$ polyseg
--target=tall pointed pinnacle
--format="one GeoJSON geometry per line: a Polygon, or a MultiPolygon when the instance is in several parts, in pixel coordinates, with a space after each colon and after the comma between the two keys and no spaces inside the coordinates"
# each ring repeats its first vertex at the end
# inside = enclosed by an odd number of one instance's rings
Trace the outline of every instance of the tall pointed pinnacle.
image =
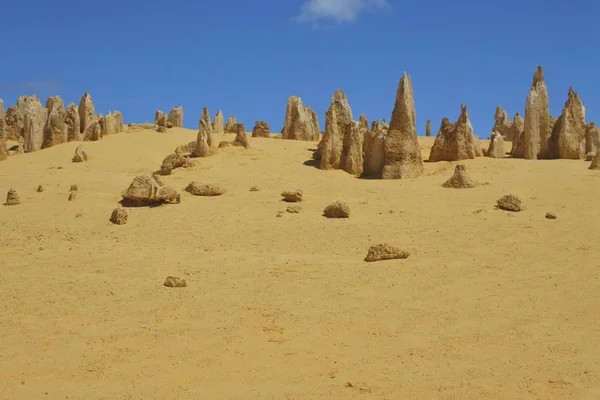
{"type": "Polygon", "coordinates": [[[536,87],[539,83],[543,83],[545,82],[543,72],[542,65],[538,66],[534,75],[532,85],[532,89],[536,87]]]}

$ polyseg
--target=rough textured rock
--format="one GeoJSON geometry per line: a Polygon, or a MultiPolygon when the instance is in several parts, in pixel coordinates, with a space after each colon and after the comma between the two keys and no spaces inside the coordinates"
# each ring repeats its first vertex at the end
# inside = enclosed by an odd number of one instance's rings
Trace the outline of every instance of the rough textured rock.
{"type": "Polygon", "coordinates": [[[426,137],[430,137],[431,135],[431,121],[429,120],[427,120],[426,127],[426,137]]]}
{"type": "Polygon", "coordinates": [[[549,212],[547,213],[546,213],[545,217],[546,219],[550,219],[552,220],[557,219],[557,217],[555,213],[549,212]]]}
{"type": "Polygon", "coordinates": [[[23,116],[19,109],[15,106],[12,106],[7,109],[4,117],[5,121],[4,132],[6,140],[18,140],[23,137],[24,132],[24,125],[23,116]]]}
{"type": "Polygon", "coordinates": [[[111,214],[110,221],[114,224],[119,225],[123,225],[127,223],[128,217],[128,211],[121,207],[117,207],[119,208],[115,208],[111,214]]]}
{"type": "Polygon", "coordinates": [[[549,111],[548,94],[547,88],[544,81],[542,67],[538,66],[534,76],[530,91],[527,97],[526,103],[524,123],[524,159],[531,159],[550,158],[549,141],[552,132],[550,115],[549,111]]]}
{"type": "Polygon", "coordinates": [[[592,160],[591,164],[589,168],[591,170],[600,170],[600,152],[597,152],[595,156],[592,159],[592,160]]]}
{"type": "Polygon", "coordinates": [[[600,130],[596,125],[592,122],[587,125],[586,129],[585,138],[585,148],[586,160],[590,161],[596,154],[600,148],[600,130]]]}
{"type": "Polygon", "coordinates": [[[469,159],[473,159],[482,154],[478,139],[474,134],[469,119],[466,105],[461,105],[461,113],[456,123],[451,123],[448,118],[444,118],[441,125],[430,154],[429,160],[433,162],[442,161],[457,161],[469,159]]]}
{"type": "Polygon", "coordinates": [[[365,128],[368,130],[369,128],[369,124],[368,119],[365,114],[360,114],[358,122],[359,122],[360,126],[365,128]]]}
{"type": "Polygon", "coordinates": [[[80,130],[81,128],[79,110],[78,106],[72,103],[66,107],[65,123],[67,127],[67,141],[82,141],[84,137],[80,130]]]}
{"type": "Polygon", "coordinates": [[[77,196],[77,192],[70,192],[69,194],[68,201],[72,201],[76,200],[77,196]]]}
{"type": "Polygon", "coordinates": [[[416,117],[412,84],[409,76],[406,72],[400,80],[396,96],[396,100],[391,119],[384,144],[384,155],[385,163],[383,168],[381,177],[384,179],[400,179],[415,178],[421,176],[424,172],[420,148],[417,138],[416,125],[416,117]]]}
{"type": "MultiPolygon", "coordinates": [[[[371,132],[365,132],[364,137],[364,144],[363,151],[364,155],[363,172],[363,177],[380,177],[382,172],[385,161],[384,154],[384,146],[386,134],[386,131],[382,129],[378,129],[371,132]]],[[[377,126],[379,126],[378,120],[372,122],[377,122],[377,126]]]]}
{"type": "Polygon", "coordinates": [[[167,128],[168,126],[168,115],[162,111],[158,109],[155,113],[155,119],[154,124],[158,126],[158,127],[162,127],[167,128]]]}
{"type": "Polygon", "coordinates": [[[524,158],[524,148],[525,144],[524,130],[524,120],[517,111],[514,117],[511,135],[513,138],[511,151],[511,155],[516,158],[524,158]]]}
{"type": "Polygon", "coordinates": [[[314,112],[307,106],[303,106],[302,99],[296,96],[292,96],[288,98],[283,129],[281,130],[281,139],[298,140],[302,140],[306,141],[317,140],[320,135],[320,131],[318,127],[318,118],[314,112]]]}
{"type": "MultiPolygon", "coordinates": [[[[28,153],[40,150],[42,147],[44,140],[44,132],[47,116],[47,111],[41,104],[38,98],[34,96],[28,98],[19,109],[22,113],[23,117],[23,126],[24,150],[28,153]]],[[[27,96],[23,96],[18,100],[20,100],[27,96]]]]}
{"type": "Polygon", "coordinates": [[[504,136],[499,132],[494,131],[491,136],[489,146],[487,152],[487,157],[494,158],[505,158],[504,143],[504,136]]]}
{"type": "Polygon", "coordinates": [[[371,131],[374,132],[378,131],[380,129],[380,125],[379,121],[375,120],[374,119],[371,123],[371,131]]]}
{"type": "Polygon", "coordinates": [[[245,125],[243,124],[237,123],[234,128],[236,133],[236,136],[234,140],[231,144],[233,146],[240,146],[245,148],[249,148],[249,143],[247,135],[245,131],[245,125]]]}
{"type": "Polygon", "coordinates": [[[80,133],[86,133],[90,125],[98,119],[95,114],[94,105],[92,99],[88,92],[85,92],[80,101],[78,109],[80,118],[80,133]]]}
{"type": "Polygon", "coordinates": [[[260,188],[257,186],[253,186],[248,190],[251,192],[256,192],[260,191],[260,188]]]}
{"type": "Polygon", "coordinates": [[[366,262],[373,262],[386,260],[401,259],[405,259],[409,257],[410,253],[406,251],[401,250],[395,247],[388,244],[377,244],[379,245],[371,246],[367,255],[364,260],[366,262]]]}
{"type": "Polygon", "coordinates": [[[497,208],[508,211],[517,212],[524,210],[524,206],[521,200],[516,196],[510,194],[504,196],[497,201],[497,208]]]}
{"type": "Polygon", "coordinates": [[[364,148],[364,140],[365,134],[369,134],[368,125],[363,122],[357,121],[359,122],[352,122],[346,125],[346,131],[344,137],[343,150],[341,158],[341,168],[348,173],[357,177],[360,177],[363,173],[364,158],[363,154],[364,148]]]}
{"type": "Polygon", "coordinates": [[[6,143],[5,124],[5,116],[4,105],[2,99],[0,99],[0,161],[4,160],[9,156],[8,148],[6,143]]]}
{"type": "Polygon", "coordinates": [[[334,169],[340,169],[341,167],[344,138],[346,131],[348,125],[353,122],[352,113],[345,94],[342,89],[337,89],[332,97],[328,111],[326,113],[325,132],[321,140],[321,149],[320,168],[325,170],[334,169]]]}
{"type": "Polygon", "coordinates": [[[142,205],[148,205],[154,203],[180,203],[180,195],[173,189],[167,186],[163,186],[161,182],[154,176],[136,176],[133,180],[129,187],[122,194],[123,199],[129,201],[142,205]]]}
{"type": "Polygon", "coordinates": [[[568,98],[565,104],[561,115],[557,120],[553,130],[551,142],[556,146],[556,150],[552,152],[552,145],[550,145],[551,158],[572,159],[583,159],[585,154],[587,126],[585,122],[585,109],[577,93],[576,94],[571,86],[568,93],[568,98]],[[557,154],[552,154],[557,150],[557,154]]]}
{"type": "Polygon", "coordinates": [[[101,139],[102,137],[102,129],[100,124],[98,120],[95,120],[89,125],[84,133],[84,141],[97,141],[101,139]]]}
{"type": "Polygon", "coordinates": [[[75,192],[78,191],[78,185],[76,184],[74,184],[70,186],[70,190],[71,192],[75,192]]]}
{"type": "Polygon", "coordinates": [[[3,204],[8,206],[20,204],[20,200],[18,194],[14,188],[10,188],[7,194],[6,202],[3,204]]]}
{"type": "Polygon", "coordinates": [[[224,133],[224,118],[223,114],[221,110],[218,110],[217,114],[216,114],[212,123],[213,134],[214,133],[224,133]]]}
{"type": "Polygon", "coordinates": [[[168,117],[168,121],[171,125],[173,127],[183,127],[184,111],[183,106],[178,106],[180,107],[173,107],[171,111],[169,112],[168,117]]]}
{"type": "Polygon", "coordinates": [[[196,148],[197,142],[196,140],[183,145],[181,145],[176,148],[174,152],[181,155],[188,154],[193,154],[196,148]]]}
{"type": "Polygon", "coordinates": [[[109,112],[106,116],[99,117],[99,123],[101,127],[103,137],[105,135],[119,133],[123,131],[122,115],[118,110],[113,113],[109,112]]]}
{"type": "Polygon", "coordinates": [[[66,123],[66,112],[64,108],[64,104],[62,100],[58,95],[54,97],[49,97],[46,102],[47,115],[44,130],[44,136],[42,148],[46,148],[68,142],[68,127],[66,123]]]}
{"type": "Polygon", "coordinates": [[[296,190],[287,191],[281,192],[281,196],[285,199],[282,199],[287,202],[301,202],[303,198],[303,191],[299,189],[296,190]]]}
{"type": "Polygon", "coordinates": [[[43,192],[44,190],[44,186],[42,185],[38,185],[38,188],[35,190],[39,193],[43,192]]]}
{"type": "MultiPolygon", "coordinates": [[[[213,131],[212,127],[210,114],[207,108],[205,106],[202,111],[201,121],[205,121],[205,129],[207,130],[209,139],[208,142],[209,146],[212,146],[212,135],[213,131]]],[[[200,126],[200,121],[199,123],[199,128],[200,126]]]]}
{"type": "Polygon", "coordinates": [[[475,185],[469,176],[466,169],[465,165],[458,164],[455,168],[454,173],[452,177],[442,184],[443,187],[448,188],[454,188],[458,189],[469,188],[474,188],[475,185]]]}
{"type": "Polygon", "coordinates": [[[270,138],[270,128],[269,124],[264,121],[256,121],[255,125],[252,131],[252,137],[261,137],[270,138]]]}
{"type": "Polygon", "coordinates": [[[208,126],[209,125],[206,120],[202,118],[199,123],[199,131],[197,136],[196,147],[193,153],[193,157],[206,157],[212,154],[211,147],[212,142],[211,131],[208,126]]]}
{"type": "Polygon", "coordinates": [[[172,288],[180,288],[187,287],[187,283],[186,279],[178,277],[172,276],[168,276],[163,284],[164,286],[172,288]]]}
{"type": "Polygon", "coordinates": [[[296,204],[291,204],[293,205],[289,205],[286,209],[286,212],[294,214],[297,214],[301,212],[302,211],[302,207],[300,205],[296,204]]]}
{"type": "Polygon", "coordinates": [[[165,157],[161,165],[160,172],[161,175],[170,175],[174,169],[186,166],[187,164],[187,160],[182,154],[178,153],[173,153],[165,157]]]}
{"type": "Polygon", "coordinates": [[[347,203],[341,201],[337,201],[324,208],[323,215],[328,218],[350,218],[350,209],[347,203]]]}
{"type": "Polygon", "coordinates": [[[219,185],[215,183],[207,184],[202,184],[196,181],[194,181],[189,183],[185,190],[191,194],[197,196],[220,196],[226,193],[226,190],[219,185]]]}
{"type": "Polygon", "coordinates": [[[226,125],[225,123],[224,132],[227,133],[237,133],[236,128],[237,121],[235,116],[231,115],[228,119],[226,125]]]}
{"type": "Polygon", "coordinates": [[[512,128],[513,122],[511,122],[506,111],[502,107],[498,106],[495,113],[494,120],[495,121],[494,126],[492,129],[492,132],[497,132],[501,134],[505,140],[509,141],[513,141],[515,132],[512,128]]]}
{"type": "Polygon", "coordinates": [[[84,149],[83,145],[79,145],[76,149],[72,161],[72,162],[76,163],[88,161],[88,157],[84,149]]]}

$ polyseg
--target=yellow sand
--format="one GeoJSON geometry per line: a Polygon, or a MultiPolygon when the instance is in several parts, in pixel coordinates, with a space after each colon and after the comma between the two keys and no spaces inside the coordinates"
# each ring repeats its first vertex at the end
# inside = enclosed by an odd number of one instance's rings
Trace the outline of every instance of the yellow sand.
{"type": "MultiPolygon", "coordinates": [[[[0,207],[2,254],[0,260],[0,399],[596,399],[600,398],[600,251],[596,234],[600,218],[600,172],[587,170],[589,162],[564,160],[542,161],[480,158],[464,162],[473,180],[490,184],[463,190],[442,188],[457,163],[425,163],[426,176],[413,180],[359,180],[341,171],[322,171],[309,164],[315,143],[251,138],[251,149],[225,148],[212,157],[197,160],[194,168],[177,170],[163,180],[182,192],[182,204],[129,209],[129,224],[119,226],[109,223],[110,214],[134,176],[151,173],[176,146],[195,139],[195,131],[174,128],[164,135],[149,131],[117,134],[84,145],[91,160],[80,165],[69,162],[78,143],[70,143],[29,154],[14,156],[0,163],[0,195],[15,187],[23,204],[0,207]],[[371,263],[362,262],[370,245],[386,242],[411,252],[409,259],[371,263]],[[219,183],[229,191],[221,197],[195,197],[182,190],[191,180],[219,183]],[[303,189],[302,213],[277,215],[288,206],[280,201],[282,190],[303,189]],[[521,197],[528,210],[514,214],[493,209],[497,199],[509,192],[521,197]],[[350,204],[350,219],[330,220],[321,215],[323,208],[337,199],[350,204]],[[168,274],[187,278],[188,288],[167,288],[162,285],[168,274]],[[71,184],[80,185],[76,201],[67,201],[71,184]],[[558,220],[545,220],[546,212],[556,212],[558,220]]],[[[435,138],[419,138],[425,159],[435,138]]],[[[217,141],[234,136],[217,135],[217,141]]]]}

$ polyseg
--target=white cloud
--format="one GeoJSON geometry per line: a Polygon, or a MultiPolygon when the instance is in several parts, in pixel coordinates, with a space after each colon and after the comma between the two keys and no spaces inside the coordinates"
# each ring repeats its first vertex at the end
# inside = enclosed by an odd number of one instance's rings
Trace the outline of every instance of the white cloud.
{"type": "Polygon", "coordinates": [[[301,7],[301,13],[295,19],[299,22],[315,21],[319,19],[332,19],[339,23],[355,21],[358,15],[369,8],[373,7],[380,8],[385,8],[390,6],[388,0],[307,0],[301,7]]]}

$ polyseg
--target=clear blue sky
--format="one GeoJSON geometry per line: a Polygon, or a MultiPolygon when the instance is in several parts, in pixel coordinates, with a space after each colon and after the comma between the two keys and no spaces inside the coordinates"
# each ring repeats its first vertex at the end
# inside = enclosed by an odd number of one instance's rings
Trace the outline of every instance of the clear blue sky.
{"type": "Polygon", "coordinates": [[[552,115],[559,116],[571,84],[587,108],[587,121],[600,122],[600,2],[576,0],[565,2],[554,0],[507,1],[437,0],[315,0],[311,10],[304,0],[135,1],[129,0],[93,2],[75,1],[51,2],[34,0],[9,2],[1,8],[0,36],[3,40],[0,62],[0,95],[8,108],[20,94],[36,94],[43,99],[58,93],[66,103],[77,102],[86,90],[92,95],[98,113],[117,109],[123,112],[125,122],[152,121],[156,108],[168,112],[173,105],[185,106],[185,126],[196,130],[202,107],[207,106],[212,116],[221,108],[226,118],[232,113],[251,130],[256,120],[266,120],[277,133],[283,125],[287,97],[296,95],[318,112],[321,126],[331,97],[337,87],[344,88],[356,119],[363,112],[371,119],[390,118],[398,82],[405,70],[412,76],[419,135],[424,135],[426,119],[431,119],[434,135],[444,115],[455,121],[462,102],[468,105],[473,126],[480,137],[489,137],[496,105],[501,105],[512,115],[517,111],[524,113],[525,100],[537,64],[543,65],[549,91],[552,115]]]}

